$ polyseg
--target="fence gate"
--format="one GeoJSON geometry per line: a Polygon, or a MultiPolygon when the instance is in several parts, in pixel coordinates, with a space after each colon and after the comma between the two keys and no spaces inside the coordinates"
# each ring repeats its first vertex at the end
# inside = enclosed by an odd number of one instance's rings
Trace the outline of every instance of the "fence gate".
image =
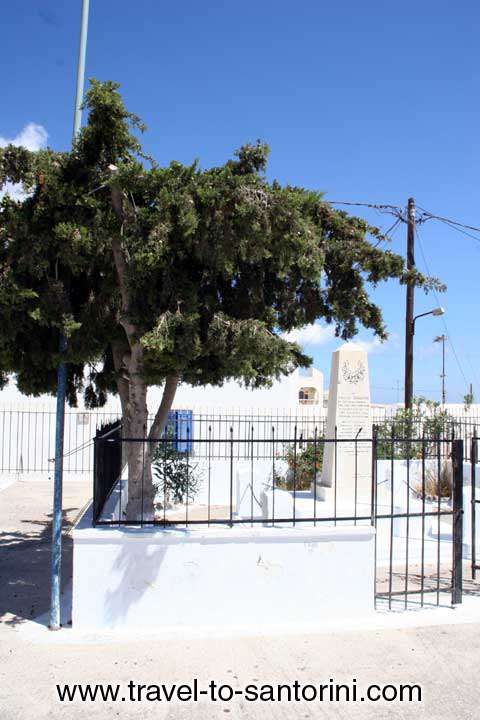
{"type": "MultiPolygon", "coordinates": [[[[463,497],[463,440],[423,437],[410,440],[392,437],[387,442],[373,438],[372,516],[376,529],[375,601],[378,609],[385,607],[389,609],[405,608],[414,606],[456,604],[462,601],[463,497]]],[[[473,495],[472,504],[478,502],[473,495]]],[[[475,466],[472,462],[472,474],[475,466]]]]}

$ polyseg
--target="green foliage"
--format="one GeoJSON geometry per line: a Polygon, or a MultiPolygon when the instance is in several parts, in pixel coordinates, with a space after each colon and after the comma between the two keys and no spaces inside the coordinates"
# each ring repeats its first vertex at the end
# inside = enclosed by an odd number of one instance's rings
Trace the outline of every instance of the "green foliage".
{"type": "Polygon", "coordinates": [[[283,452],[282,459],[286,461],[288,468],[285,475],[276,474],[275,479],[275,485],[283,489],[290,490],[309,490],[316,477],[321,473],[323,463],[324,445],[322,441],[323,437],[319,436],[315,442],[311,439],[304,440],[295,444],[290,444],[285,447],[283,452]]]}
{"type": "Polygon", "coordinates": [[[466,412],[468,412],[469,411],[471,406],[474,402],[474,396],[473,392],[468,392],[464,397],[463,402],[464,400],[464,407],[466,412]]]}
{"type": "Polygon", "coordinates": [[[200,487],[202,477],[198,467],[198,463],[192,463],[191,459],[187,453],[177,451],[174,440],[157,444],[152,465],[152,469],[155,485],[162,498],[166,499],[167,503],[179,503],[192,502],[200,487]]]}
{"type": "Polygon", "coordinates": [[[177,162],[161,168],[147,162],[137,135],[145,129],[138,117],[126,110],[115,83],[92,80],[84,102],[89,116],[71,152],[31,151],[12,146],[0,149],[0,188],[7,182],[21,182],[28,194],[22,201],[3,196],[0,207],[0,382],[10,373],[14,373],[20,390],[30,395],[55,391],[59,330],[68,335],[68,401],[74,405],[81,391],[89,407],[102,405],[128,371],[114,364],[113,348],[120,346],[122,358],[130,352],[132,338],[126,339],[125,324],[130,323],[143,352],[136,374],[148,384],[162,384],[169,374],[194,385],[219,384],[234,378],[254,387],[268,385],[275,379],[311,362],[298,345],[285,339],[281,334],[319,319],[335,325],[337,335],[345,340],[354,336],[360,323],[383,339],[387,336],[380,309],[369,297],[366,287],[393,278],[427,288],[439,284],[415,272],[406,272],[403,258],[378,246],[388,239],[363,220],[333,209],[318,192],[267,181],[264,174],[269,148],[260,142],[242,147],[225,165],[202,170],[197,163],[187,166],[177,162]],[[118,271],[113,260],[112,241],[119,242],[125,265],[128,312],[122,299],[118,271]]]}
{"type": "Polygon", "coordinates": [[[455,430],[456,424],[454,417],[452,416],[436,402],[428,400],[422,397],[415,397],[409,410],[402,408],[398,409],[393,417],[376,426],[377,448],[377,458],[382,459],[415,459],[420,459],[422,455],[422,447],[425,447],[425,457],[435,456],[437,438],[450,438],[455,430]]]}

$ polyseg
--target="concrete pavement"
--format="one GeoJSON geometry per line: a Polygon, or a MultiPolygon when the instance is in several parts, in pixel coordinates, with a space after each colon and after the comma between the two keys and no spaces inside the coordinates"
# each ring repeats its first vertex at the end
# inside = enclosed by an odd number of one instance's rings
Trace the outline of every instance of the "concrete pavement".
{"type": "MultiPolygon", "coordinates": [[[[55,634],[41,629],[34,618],[48,609],[49,586],[51,483],[15,483],[0,493],[0,717],[4,720],[38,720],[65,718],[76,720],[103,718],[158,718],[168,720],[234,718],[289,718],[383,719],[476,720],[480,717],[477,682],[480,653],[480,623],[395,628],[387,623],[381,628],[335,632],[300,632],[296,634],[217,635],[181,632],[167,636],[94,636],[82,638],[67,628],[55,634]],[[250,702],[238,695],[231,702],[211,701],[202,696],[199,702],[122,701],[129,681],[145,685],[191,683],[195,677],[204,688],[213,680],[219,685],[227,683],[237,690],[253,682],[257,685],[300,682],[304,684],[351,683],[354,677],[360,694],[370,684],[416,683],[422,687],[422,703],[353,702],[250,702]],[[60,703],[55,686],[64,683],[121,684],[119,700],[60,703]]],[[[88,499],[89,485],[84,483],[66,483],[64,497],[65,517],[71,522],[88,499]]],[[[64,555],[65,580],[68,580],[71,546],[66,535],[64,555]]],[[[298,598],[300,614],[303,600],[298,598]]]]}

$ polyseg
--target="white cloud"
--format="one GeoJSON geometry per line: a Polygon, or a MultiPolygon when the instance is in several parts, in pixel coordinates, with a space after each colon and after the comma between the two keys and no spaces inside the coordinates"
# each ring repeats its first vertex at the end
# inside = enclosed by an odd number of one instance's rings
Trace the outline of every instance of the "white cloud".
{"type": "MultiPolygon", "coordinates": [[[[301,345],[324,345],[336,339],[340,346],[342,342],[340,338],[335,338],[335,333],[333,325],[325,326],[315,323],[304,327],[300,329],[296,329],[284,334],[283,337],[288,340],[299,343],[301,345]]],[[[399,339],[397,334],[391,333],[387,341],[383,342],[375,337],[369,340],[367,339],[356,338],[348,343],[355,347],[363,350],[369,354],[380,354],[390,349],[399,347],[399,339]]]]}
{"type": "MultiPolygon", "coordinates": [[[[31,151],[36,151],[46,146],[48,134],[44,127],[35,123],[29,123],[13,138],[7,138],[0,136],[0,147],[4,147],[10,144],[17,146],[22,146],[31,151]]],[[[7,183],[4,188],[0,193],[0,198],[4,193],[8,193],[13,199],[21,199],[25,196],[20,185],[16,184],[7,183]]]]}
{"type": "Polygon", "coordinates": [[[295,329],[283,334],[284,338],[292,342],[296,342],[302,345],[321,345],[329,342],[333,339],[335,335],[333,326],[324,326],[317,324],[311,324],[299,329],[295,329]]]}
{"type": "Polygon", "coordinates": [[[347,343],[347,344],[352,346],[352,348],[360,349],[364,351],[369,354],[381,352],[385,350],[387,343],[383,343],[377,338],[370,340],[366,340],[356,339],[352,341],[347,343]]]}
{"type": "Polygon", "coordinates": [[[355,339],[348,343],[355,347],[363,350],[369,354],[377,354],[382,353],[389,349],[399,347],[399,343],[398,336],[393,332],[386,341],[382,342],[379,338],[375,337],[370,340],[355,339]]]}
{"type": "Polygon", "coordinates": [[[21,131],[21,132],[11,139],[0,136],[0,147],[4,147],[10,144],[17,146],[22,146],[31,151],[36,151],[45,146],[48,138],[48,134],[44,127],[35,123],[28,123],[21,131]]]}

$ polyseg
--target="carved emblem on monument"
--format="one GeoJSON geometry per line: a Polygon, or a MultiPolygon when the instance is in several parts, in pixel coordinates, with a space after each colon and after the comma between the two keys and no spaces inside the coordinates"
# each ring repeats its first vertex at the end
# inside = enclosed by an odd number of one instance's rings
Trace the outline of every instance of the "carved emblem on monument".
{"type": "Polygon", "coordinates": [[[342,373],[344,380],[348,383],[353,384],[357,384],[363,380],[365,376],[366,369],[364,364],[361,360],[356,363],[356,367],[354,367],[348,362],[350,361],[345,361],[342,366],[342,373]]]}

